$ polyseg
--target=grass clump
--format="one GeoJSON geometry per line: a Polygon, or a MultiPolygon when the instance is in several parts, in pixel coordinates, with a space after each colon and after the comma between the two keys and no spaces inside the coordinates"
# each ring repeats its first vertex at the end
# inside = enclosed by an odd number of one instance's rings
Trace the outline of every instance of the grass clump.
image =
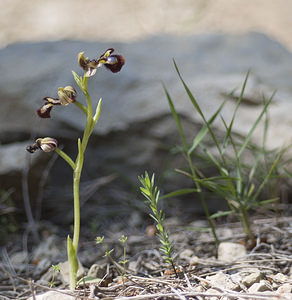
{"type": "Polygon", "coordinates": [[[219,241],[215,230],[214,219],[231,214],[235,215],[241,222],[244,232],[249,238],[253,239],[254,235],[251,226],[249,216],[249,211],[256,207],[265,205],[278,200],[278,197],[271,197],[266,199],[262,199],[264,188],[271,183],[274,179],[279,178],[279,170],[281,166],[281,160],[286,149],[285,147],[279,151],[268,151],[266,148],[266,142],[268,129],[269,119],[267,112],[273,98],[274,94],[268,99],[263,98],[263,108],[254,123],[245,137],[241,137],[233,131],[233,127],[236,117],[238,109],[242,101],[249,74],[247,73],[240,95],[237,100],[236,106],[229,125],[220,113],[226,102],[223,102],[220,106],[208,120],[196,99],[183,79],[183,78],[174,60],[174,65],[179,78],[193,106],[195,111],[202,119],[203,125],[197,134],[194,136],[191,144],[188,143],[182,126],[180,118],[174,106],[174,102],[165,86],[164,88],[168,102],[182,141],[181,151],[186,158],[188,165],[188,170],[177,170],[192,179],[195,187],[194,189],[185,189],[171,193],[165,197],[181,195],[194,192],[199,194],[204,211],[217,244],[219,241]],[[216,194],[219,199],[223,199],[228,204],[229,210],[211,215],[204,194],[205,190],[216,194]],[[252,135],[262,120],[265,119],[264,128],[263,142],[262,146],[255,146],[252,142],[252,135]],[[209,176],[204,174],[204,170],[199,169],[198,152],[201,159],[215,170],[215,175],[209,176]],[[223,139],[218,136],[212,123],[220,116],[225,132],[223,139]],[[258,170],[263,169],[261,176],[258,170]],[[206,144],[211,141],[211,147],[206,144]],[[251,161],[246,162],[246,157],[251,161]],[[216,151],[210,150],[215,147],[216,151]]]}

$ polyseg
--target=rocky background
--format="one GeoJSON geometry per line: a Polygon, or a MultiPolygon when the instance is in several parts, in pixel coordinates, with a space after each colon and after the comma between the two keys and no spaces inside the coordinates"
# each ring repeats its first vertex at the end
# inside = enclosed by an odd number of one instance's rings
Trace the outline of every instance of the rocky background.
{"type": "MultiPolygon", "coordinates": [[[[270,149],[291,143],[292,77],[292,35],[291,2],[267,0],[250,1],[206,0],[199,1],[175,0],[72,1],[0,0],[0,72],[0,189],[10,195],[13,205],[2,200],[3,209],[14,208],[16,217],[25,220],[23,200],[29,195],[34,217],[53,220],[57,224],[70,223],[72,218],[71,177],[70,169],[62,160],[50,155],[40,153],[32,156],[24,150],[38,136],[53,136],[61,142],[65,151],[74,156],[76,152],[76,139],[81,135],[84,120],[74,107],[54,108],[51,120],[39,120],[33,112],[42,105],[42,98],[46,96],[56,97],[57,87],[74,84],[70,70],[82,73],[77,64],[77,53],[83,50],[88,57],[97,57],[109,47],[115,48],[116,52],[125,56],[126,64],[121,73],[113,74],[103,69],[90,81],[90,91],[96,98],[103,97],[101,120],[89,145],[83,177],[82,191],[83,219],[94,226],[106,225],[114,217],[130,223],[128,206],[142,213],[146,210],[139,194],[137,176],[147,171],[157,173],[161,188],[166,191],[187,187],[190,183],[183,177],[175,174],[174,169],[183,165],[183,159],[171,153],[171,149],[180,142],[162,86],[162,81],[169,90],[179,111],[184,117],[185,128],[191,138],[201,122],[191,106],[173,66],[172,59],[176,61],[184,78],[207,115],[211,115],[232,90],[238,95],[248,69],[251,71],[244,103],[239,112],[234,128],[240,133],[246,133],[261,110],[262,95],[268,98],[277,89],[276,95],[270,110],[271,126],[268,139],[268,145],[270,149]]],[[[181,199],[168,204],[178,208],[177,215],[186,215],[182,207],[191,206],[193,214],[201,211],[199,205],[190,204],[188,199],[181,199]]],[[[224,118],[229,121],[236,103],[230,97],[223,112],[224,118]]],[[[255,141],[261,141],[262,132],[260,127],[255,134],[255,141]]],[[[136,226],[134,216],[131,225],[136,226]]],[[[218,130],[223,125],[218,122],[218,130]]]]}

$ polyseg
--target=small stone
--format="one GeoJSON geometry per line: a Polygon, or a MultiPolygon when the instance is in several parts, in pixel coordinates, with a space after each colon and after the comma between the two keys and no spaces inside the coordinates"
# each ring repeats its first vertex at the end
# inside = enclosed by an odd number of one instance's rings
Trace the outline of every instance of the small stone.
{"type": "Polygon", "coordinates": [[[284,283],[288,281],[288,277],[284,274],[280,273],[278,273],[273,276],[271,276],[273,280],[274,281],[278,283],[284,283]]]}
{"type": "Polygon", "coordinates": [[[284,283],[284,284],[280,286],[277,290],[278,293],[283,294],[287,293],[291,294],[292,292],[292,285],[289,283],[284,283]]]}
{"type": "MultiPolygon", "coordinates": [[[[67,285],[70,281],[69,270],[69,265],[68,261],[64,261],[66,262],[59,262],[60,272],[62,276],[62,279],[67,285]]],[[[84,269],[80,262],[78,260],[79,266],[77,274],[77,278],[82,278],[80,277],[84,276],[84,269]]]]}
{"type": "Polygon", "coordinates": [[[11,255],[10,259],[12,264],[15,265],[23,264],[25,263],[28,256],[28,253],[25,251],[20,251],[22,252],[13,253],[15,254],[11,255]]]}
{"type": "Polygon", "coordinates": [[[28,298],[28,300],[64,300],[72,300],[77,299],[73,296],[69,295],[70,291],[68,290],[62,290],[61,292],[55,291],[50,291],[43,294],[28,298]],[[68,295],[64,293],[66,293],[67,291],[68,295]]]}
{"type": "Polygon", "coordinates": [[[240,289],[240,287],[238,283],[232,281],[231,276],[223,273],[218,273],[215,275],[211,276],[207,276],[205,280],[210,281],[210,285],[213,287],[218,287],[235,291],[239,291],[240,289]]]}
{"type": "Polygon", "coordinates": [[[212,296],[207,298],[210,300],[218,300],[218,296],[215,296],[217,294],[219,294],[219,291],[215,289],[211,288],[207,290],[206,293],[209,294],[214,294],[214,296],[214,297],[212,296]]]}
{"type": "Polygon", "coordinates": [[[249,289],[249,292],[254,293],[258,292],[271,291],[272,289],[272,288],[270,284],[267,280],[260,280],[260,282],[257,282],[252,285],[249,289]]]}
{"type": "Polygon", "coordinates": [[[199,261],[199,257],[198,256],[195,256],[191,257],[189,261],[190,265],[195,266],[193,265],[197,265],[199,261]]]}
{"type": "Polygon", "coordinates": [[[194,254],[194,251],[190,249],[185,249],[179,254],[179,258],[182,259],[189,261],[194,254]]]}
{"type": "Polygon", "coordinates": [[[54,261],[61,257],[63,253],[63,250],[66,249],[65,243],[63,246],[63,242],[60,242],[60,240],[57,236],[53,235],[51,235],[40,243],[36,249],[34,251],[33,256],[33,260],[40,260],[44,258],[45,257],[54,261]]]}
{"type": "Polygon", "coordinates": [[[260,271],[259,270],[255,270],[254,272],[248,275],[242,279],[242,283],[247,287],[250,287],[255,283],[261,282],[260,281],[262,277],[262,275],[260,271]]]}
{"type": "Polygon", "coordinates": [[[93,264],[90,268],[87,275],[88,276],[90,277],[101,278],[105,275],[106,271],[106,266],[104,263],[103,265],[97,264],[93,264]]]}
{"type": "Polygon", "coordinates": [[[247,254],[246,251],[245,247],[243,245],[236,243],[227,242],[223,242],[222,244],[221,242],[218,248],[218,260],[229,262],[233,261],[241,257],[243,257],[247,254]]]}

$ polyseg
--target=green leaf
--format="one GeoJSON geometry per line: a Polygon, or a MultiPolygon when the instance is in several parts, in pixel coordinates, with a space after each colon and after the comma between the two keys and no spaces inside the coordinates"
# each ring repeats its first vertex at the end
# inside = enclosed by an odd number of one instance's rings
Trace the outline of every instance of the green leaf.
{"type": "Polygon", "coordinates": [[[201,129],[194,139],[192,145],[188,151],[188,154],[191,154],[194,150],[201,142],[205,136],[209,131],[210,126],[217,117],[219,113],[222,109],[225,103],[226,102],[223,102],[218,109],[209,120],[205,126],[201,128],[201,129]]]}
{"type": "Polygon", "coordinates": [[[77,75],[77,73],[72,70],[72,73],[75,81],[77,85],[78,85],[82,92],[84,92],[83,78],[77,75]]]}
{"type": "Polygon", "coordinates": [[[79,267],[76,251],[71,240],[69,235],[68,234],[67,241],[67,251],[69,266],[70,290],[75,289],[76,285],[77,272],[79,267]]]}
{"type": "MultiPolygon", "coordinates": [[[[225,140],[229,138],[231,135],[232,129],[236,114],[241,103],[244,93],[248,79],[250,71],[248,71],[245,78],[241,91],[240,95],[237,102],[236,107],[233,113],[232,119],[229,126],[227,128],[226,136],[225,140]]],[[[225,146],[225,141],[224,144],[225,146]]]]}
{"type": "Polygon", "coordinates": [[[271,102],[274,97],[276,90],[271,96],[270,98],[265,104],[260,114],[254,123],[247,136],[245,140],[238,153],[238,156],[239,158],[247,146],[251,138],[254,131],[257,127],[262,118],[266,112],[267,109],[271,102]]]}
{"type": "Polygon", "coordinates": [[[234,212],[230,211],[219,211],[215,213],[210,216],[211,219],[213,219],[221,217],[232,214],[234,212]]]}
{"type": "Polygon", "coordinates": [[[163,87],[166,94],[167,98],[171,111],[176,123],[180,135],[183,143],[185,152],[189,151],[188,150],[188,146],[186,140],[181,123],[178,115],[172,100],[166,88],[163,83],[163,87]]]}
{"type": "Polygon", "coordinates": [[[219,152],[221,157],[223,158],[223,156],[217,138],[216,138],[214,133],[205,117],[205,116],[201,110],[199,105],[195,98],[188,87],[183,79],[177,66],[175,60],[173,60],[174,65],[177,73],[186,91],[188,96],[192,103],[195,108],[200,115],[207,127],[211,137],[215,144],[219,152]]]}
{"type": "Polygon", "coordinates": [[[146,195],[150,196],[150,193],[148,189],[141,187],[140,188],[141,192],[142,192],[146,195]]]}
{"type": "Polygon", "coordinates": [[[101,109],[102,99],[101,97],[100,99],[97,106],[95,114],[93,118],[94,127],[96,125],[99,119],[101,113],[101,109]]]}
{"type": "Polygon", "coordinates": [[[183,189],[177,190],[173,192],[167,194],[161,197],[160,199],[167,199],[167,198],[179,196],[188,194],[192,193],[197,192],[197,189],[193,189],[189,188],[191,189],[183,189]]]}
{"type": "Polygon", "coordinates": [[[84,285],[94,284],[98,284],[100,283],[102,279],[96,277],[90,276],[86,276],[82,278],[77,282],[77,286],[82,287],[84,287],[84,285]]]}

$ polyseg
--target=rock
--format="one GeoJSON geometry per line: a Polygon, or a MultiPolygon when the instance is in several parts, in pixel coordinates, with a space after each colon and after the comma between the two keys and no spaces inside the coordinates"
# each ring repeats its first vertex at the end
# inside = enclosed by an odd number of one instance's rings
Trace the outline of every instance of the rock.
{"type": "Polygon", "coordinates": [[[286,294],[286,293],[291,295],[292,291],[292,287],[291,283],[285,283],[281,285],[277,290],[278,293],[282,294],[286,294]]]}
{"type": "MultiPolygon", "coordinates": [[[[126,64],[121,73],[114,75],[102,69],[96,78],[91,79],[90,88],[92,95],[103,96],[102,120],[94,132],[103,134],[116,129],[127,129],[133,123],[151,119],[170,112],[159,80],[163,80],[170,89],[178,109],[190,117],[198,120],[198,116],[194,112],[176,75],[171,60],[175,58],[182,73],[205,111],[210,114],[214,111],[230,91],[241,86],[246,72],[252,66],[252,71],[245,98],[255,103],[247,103],[238,114],[238,121],[234,128],[242,132],[247,132],[261,108],[257,105],[263,92],[268,98],[274,89],[279,88],[276,104],[271,109],[271,119],[274,133],[289,125],[287,106],[291,105],[290,83],[288,79],[291,72],[292,55],[276,42],[261,34],[248,34],[240,36],[208,35],[180,37],[161,36],[130,44],[111,44],[117,51],[126,57],[126,64]],[[274,119],[281,116],[281,124],[274,119]],[[159,51],[152,51],[158,46],[159,51]]],[[[56,87],[74,83],[71,73],[72,68],[81,73],[76,63],[77,52],[84,50],[89,57],[96,56],[108,47],[108,43],[99,43],[71,42],[67,41],[32,44],[19,44],[10,46],[0,51],[0,69],[7,75],[1,79],[0,84],[2,106],[0,124],[3,132],[19,131],[26,132],[37,132],[42,135],[64,130],[63,122],[82,131],[84,124],[83,115],[73,106],[55,108],[52,114],[54,120],[37,120],[33,111],[41,106],[43,96],[56,97],[56,87]],[[22,64],[19,65],[17,58],[22,56],[22,64]]],[[[277,140],[270,139],[273,147],[284,141],[291,142],[291,135],[283,135],[283,129],[280,136],[273,135],[277,140]]],[[[230,102],[222,113],[226,120],[230,119],[235,102],[230,102]]]]}
{"type": "Polygon", "coordinates": [[[220,293],[218,290],[211,288],[207,290],[206,293],[209,294],[213,294],[215,295],[213,296],[208,297],[208,300],[217,300],[218,298],[218,296],[214,296],[217,294],[221,294],[220,293]]]}
{"type": "Polygon", "coordinates": [[[223,289],[227,289],[235,291],[239,291],[240,289],[240,285],[232,280],[230,276],[231,275],[228,275],[220,272],[215,275],[205,277],[210,283],[211,287],[217,287],[223,289]]]}
{"type": "MultiPolygon", "coordinates": [[[[67,284],[71,283],[70,282],[69,265],[68,261],[64,261],[66,262],[60,262],[59,265],[60,269],[60,273],[62,277],[63,282],[67,284]]],[[[79,279],[83,276],[84,276],[85,271],[82,265],[78,259],[78,261],[79,265],[77,273],[77,279],[79,279]]]]}
{"type": "Polygon", "coordinates": [[[106,264],[101,265],[99,264],[92,264],[90,268],[87,275],[88,277],[103,278],[106,273],[106,264]]]}
{"type": "Polygon", "coordinates": [[[242,283],[247,287],[249,287],[253,285],[255,283],[260,282],[260,281],[262,277],[262,276],[261,272],[257,269],[255,269],[255,271],[250,274],[246,276],[242,279],[242,283]]]}
{"type": "Polygon", "coordinates": [[[25,251],[20,251],[22,252],[17,252],[12,255],[11,256],[10,258],[13,268],[19,272],[20,272],[24,271],[27,267],[28,259],[28,253],[25,251]]]}
{"type": "Polygon", "coordinates": [[[272,288],[270,284],[267,280],[260,280],[260,282],[257,282],[252,285],[248,290],[251,294],[252,293],[268,291],[272,291],[272,288]]]}
{"type": "Polygon", "coordinates": [[[17,252],[12,255],[11,256],[10,258],[11,262],[13,265],[17,265],[26,263],[26,262],[28,258],[28,253],[25,251],[20,251],[22,252],[17,252]]]}
{"type": "Polygon", "coordinates": [[[218,251],[218,260],[229,262],[231,262],[240,258],[246,255],[246,250],[244,246],[240,244],[229,242],[223,242],[219,244],[218,251]]]}
{"type": "Polygon", "coordinates": [[[27,151],[25,150],[27,145],[31,144],[31,140],[26,142],[20,142],[12,143],[4,145],[0,145],[0,175],[5,174],[12,172],[19,172],[23,170],[27,167],[32,163],[35,163],[38,159],[40,155],[40,153],[35,153],[38,155],[34,156],[29,155],[27,151]]]}
{"type": "Polygon", "coordinates": [[[50,259],[53,261],[56,260],[60,259],[64,253],[65,248],[66,250],[65,242],[61,241],[60,243],[60,239],[57,236],[53,235],[51,235],[40,243],[37,248],[33,251],[33,260],[40,260],[40,261],[45,258],[50,259]]]}
{"type": "Polygon", "coordinates": [[[284,283],[288,281],[289,280],[287,275],[286,275],[282,273],[278,273],[276,274],[272,276],[271,276],[274,282],[280,283],[284,283]]]}
{"type": "Polygon", "coordinates": [[[179,254],[179,258],[182,259],[189,261],[192,257],[194,255],[194,251],[190,249],[186,249],[182,250],[179,254]]]}
{"type": "Polygon", "coordinates": [[[64,290],[63,290],[59,292],[57,291],[50,291],[43,294],[37,295],[35,297],[31,297],[27,299],[29,300],[66,300],[73,300],[77,297],[70,295],[70,291],[64,290]]]}
{"type": "MultiPolygon", "coordinates": [[[[169,154],[169,145],[176,145],[179,140],[177,129],[169,108],[161,83],[162,80],[168,89],[177,109],[183,116],[182,123],[190,140],[201,125],[202,121],[190,102],[172,64],[174,57],[183,76],[207,117],[211,116],[223,101],[227,99],[222,115],[227,123],[231,119],[236,103],[233,97],[226,97],[232,90],[234,95],[238,95],[248,69],[252,68],[242,105],[239,110],[233,127],[235,131],[246,135],[262,109],[261,98],[262,93],[268,98],[274,90],[278,90],[273,103],[270,108],[270,129],[267,144],[271,149],[291,142],[291,125],[292,91],[289,78],[292,74],[292,54],[277,42],[262,34],[252,33],[238,36],[211,34],[192,36],[158,36],[131,43],[112,43],[67,41],[19,44],[12,45],[0,50],[0,69],[5,76],[0,77],[0,99],[1,103],[0,120],[0,140],[4,143],[24,142],[29,136],[38,137],[51,136],[58,139],[66,152],[74,157],[76,153],[76,140],[81,134],[84,124],[84,115],[73,105],[53,107],[51,119],[38,119],[34,113],[43,103],[43,97],[48,96],[55,97],[59,86],[74,85],[71,69],[81,74],[81,70],[77,65],[77,53],[84,50],[86,55],[91,58],[98,56],[110,46],[115,48],[116,52],[125,55],[126,63],[121,72],[115,75],[102,68],[89,82],[89,89],[95,104],[101,95],[103,99],[101,118],[87,149],[85,167],[82,180],[91,180],[95,176],[107,176],[110,169],[128,179],[115,181],[116,192],[105,196],[98,192],[98,200],[108,198],[107,202],[122,201],[131,197],[125,193],[124,182],[137,185],[137,175],[141,174],[147,169],[161,174],[166,166],[172,170],[185,164],[183,159],[169,154]],[[12,136],[17,136],[17,140],[11,140],[12,136]]],[[[70,168],[64,168],[65,164],[60,158],[52,170],[50,183],[53,188],[47,190],[43,207],[47,217],[58,223],[68,223],[72,218],[72,211],[68,211],[67,206],[72,197],[70,168]],[[69,193],[64,193],[64,184],[69,186],[69,193]],[[62,193],[62,202],[57,198],[62,193]]],[[[185,187],[185,178],[179,179],[167,174],[164,187],[166,192],[185,187]]],[[[96,209],[84,207],[83,212],[89,220],[95,217],[96,209]]],[[[218,200],[208,202],[211,210],[218,211],[218,200]]],[[[254,134],[254,140],[261,142],[262,126],[254,134]]],[[[202,212],[201,206],[190,205],[193,212],[202,212]]],[[[215,125],[219,130],[224,127],[219,117],[215,125]]],[[[78,100],[85,101],[78,90],[78,100]]],[[[15,159],[15,155],[11,155],[9,160],[15,159]]],[[[41,153],[42,158],[48,154],[41,153]]],[[[2,186],[2,179],[0,188],[8,189],[2,186]]]]}

